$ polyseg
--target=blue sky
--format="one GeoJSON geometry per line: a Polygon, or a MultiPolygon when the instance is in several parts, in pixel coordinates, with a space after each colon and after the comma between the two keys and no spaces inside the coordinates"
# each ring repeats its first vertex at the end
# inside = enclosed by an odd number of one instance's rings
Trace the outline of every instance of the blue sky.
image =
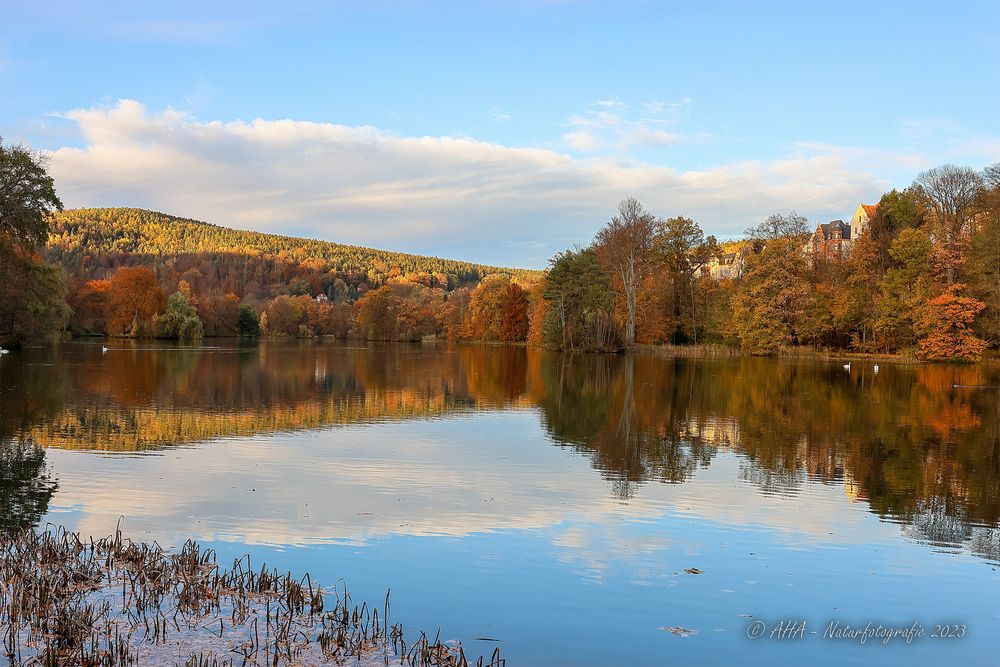
{"type": "Polygon", "coordinates": [[[908,184],[919,170],[948,161],[978,167],[1000,160],[1000,68],[995,67],[1000,3],[930,3],[616,2],[464,2],[280,3],[28,2],[6,0],[0,30],[0,134],[51,152],[53,172],[66,205],[139,205],[232,226],[537,268],[554,252],[575,242],[586,244],[623,196],[636,195],[658,215],[690,215],[708,232],[728,238],[774,210],[798,210],[815,223],[849,215],[858,202],[908,184]]]}

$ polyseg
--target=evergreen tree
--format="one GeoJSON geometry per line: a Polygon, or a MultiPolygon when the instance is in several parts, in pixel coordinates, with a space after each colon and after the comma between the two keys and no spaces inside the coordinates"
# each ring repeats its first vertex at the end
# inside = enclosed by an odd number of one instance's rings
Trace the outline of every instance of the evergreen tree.
{"type": "Polygon", "coordinates": [[[260,334],[260,325],[258,316],[252,306],[248,304],[242,304],[239,308],[238,322],[237,327],[238,335],[242,337],[257,338],[260,334]]]}
{"type": "Polygon", "coordinates": [[[545,325],[544,340],[547,345],[568,351],[591,350],[613,350],[621,347],[618,332],[612,315],[613,297],[608,277],[601,267],[593,250],[566,251],[556,256],[547,277],[544,297],[549,303],[545,325]]]}

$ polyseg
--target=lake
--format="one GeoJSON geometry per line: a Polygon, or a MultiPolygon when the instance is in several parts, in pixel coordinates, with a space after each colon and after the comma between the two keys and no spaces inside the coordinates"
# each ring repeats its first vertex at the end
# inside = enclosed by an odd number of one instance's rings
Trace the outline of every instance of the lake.
{"type": "Polygon", "coordinates": [[[17,351],[0,358],[0,526],[55,523],[94,537],[113,533],[121,517],[125,534],[175,548],[191,537],[218,551],[221,563],[241,555],[351,590],[354,599],[380,603],[391,588],[393,618],[408,628],[462,641],[468,653],[489,654],[498,644],[510,665],[816,664],[982,664],[995,661],[1000,642],[1000,367],[938,365],[851,364],[785,359],[670,359],[651,356],[564,355],[512,347],[266,341],[246,346],[212,341],[188,348],[153,342],[86,342],[17,351]],[[923,629],[923,637],[890,639],[823,636],[867,624],[923,629]]]}

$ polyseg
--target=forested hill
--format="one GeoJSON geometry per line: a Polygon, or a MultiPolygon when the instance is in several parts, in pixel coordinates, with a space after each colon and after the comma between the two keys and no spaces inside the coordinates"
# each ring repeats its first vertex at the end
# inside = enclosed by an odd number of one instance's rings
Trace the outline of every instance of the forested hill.
{"type": "Polygon", "coordinates": [[[497,273],[519,275],[533,272],[300,238],[231,229],[195,220],[134,208],[71,209],[56,214],[45,253],[48,260],[62,267],[74,278],[103,278],[120,265],[146,265],[160,273],[167,264],[176,269],[177,262],[188,264],[197,259],[197,264],[237,262],[256,273],[272,270],[284,273],[299,267],[304,273],[335,275],[350,285],[365,283],[374,286],[397,274],[427,274],[447,279],[450,287],[474,283],[486,275],[497,273]]]}

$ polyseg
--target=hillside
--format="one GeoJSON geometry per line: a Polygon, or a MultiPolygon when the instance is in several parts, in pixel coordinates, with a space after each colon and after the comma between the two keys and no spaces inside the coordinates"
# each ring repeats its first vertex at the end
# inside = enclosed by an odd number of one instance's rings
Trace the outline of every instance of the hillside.
{"type": "Polygon", "coordinates": [[[243,295],[248,291],[257,291],[269,282],[288,282],[297,277],[312,283],[314,291],[323,291],[338,278],[350,287],[379,285],[393,275],[415,273],[434,274],[441,283],[446,278],[449,287],[476,283],[485,275],[500,273],[520,275],[532,272],[300,238],[231,229],[203,222],[141,209],[126,208],[71,209],[57,214],[44,254],[48,260],[64,268],[72,278],[87,280],[104,278],[121,265],[143,265],[154,269],[158,274],[195,272],[194,279],[216,283],[210,286],[243,295]]]}

